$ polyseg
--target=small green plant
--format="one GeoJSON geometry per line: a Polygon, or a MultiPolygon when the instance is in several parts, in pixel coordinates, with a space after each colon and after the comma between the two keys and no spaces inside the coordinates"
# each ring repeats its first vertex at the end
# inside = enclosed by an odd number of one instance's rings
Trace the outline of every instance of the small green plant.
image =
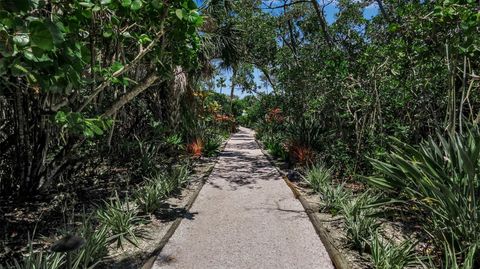
{"type": "Polygon", "coordinates": [[[35,251],[33,248],[33,241],[29,236],[28,241],[28,253],[20,260],[15,260],[11,263],[7,263],[6,265],[0,265],[0,269],[60,269],[65,263],[65,255],[61,253],[47,253],[42,250],[40,251],[35,251]]]}
{"type": "Polygon", "coordinates": [[[99,262],[103,258],[108,254],[107,248],[109,240],[109,235],[106,226],[95,227],[94,222],[95,215],[93,214],[88,215],[83,212],[82,219],[82,223],[79,230],[81,237],[85,239],[85,245],[80,248],[76,253],[73,260],[73,268],[83,269],[87,269],[94,268],[99,262]]]}
{"type": "Polygon", "coordinates": [[[158,154],[159,148],[156,144],[146,141],[144,141],[137,137],[135,137],[137,141],[137,145],[139,150],[140,156],[139,157],[140,172],[143,174],[150,174],[155,173],[158,169],[156,166],[156,158],[158,154]]]}
{"type": "Polygon", "coordinates": [[[344,184],[339,184],[335,186],[331,184],[327,184],[322,188],[321,193],[322,200],[324,204],[324,209],[328,210],[331,214],[335,215],[339,213],[342,209],[342,205],[351,198],[352,194],[349,190],[345,189],[344,184]]]}
{"type": "Polygon", "coordinates": [[[174,134],[167,137],[166,136],[165,142],[167,145],[176,150],[180,150],[183,149],[183,141],[181,135],[177,134],[174,134]]]}
{"type": "Polygon", "coordinates": [[[439,267],[447,269],[471,269],[478,268],[478,264],[476,267],[476,262],[478,262],[478,243],[471,246],[465,251],[463,253],[459,253],[452,247],[446,243],[445,243],[443,247],[443,255],[442,266],[439,266],[435,261],[436,259],[429,256],[426,257],[427,262],[422,262],[423,268],[439,268],[439,267]],[[460,260],[459,257],[464,257],[460,260]]]}
{"type": "Polygon", "coordinates": [[[204,156],[211,157],[218,155],[220,148],[222,144],[223,138],[219,135],[214,135],[213,137],[207,138],[205,140],[203,152],[204,156]]]}
{"type": "Polygon", "coordinates": [[[417,265],[417,259],[414,251],[415,243],[411,242],[407,240],[399,244],[395,244],[392,242],[382,239],[378,233],[374,233],[370,241],[372,261],[375,269],[401,269],[406,268],[417,265]]]}
{"type": "Polygon", "coordinates": [[[134,197],[137,204],[142,211],[146,213],[153,213],[161,207],[163,201],[168,194],[165,189],[161,181],[163,181],[158,174],[154,177],[146,180],[146,184],[137,191],[135,192],[134,197]]]}
{"type": "Polygon", "coordinates": [[[319,193],[327,187],[327,185],[331,184],[332,180],[332,169],[330,168],[326,168],[324,164],[320,163],[315,165],[314,165],[308,169],[307,168],[306,174],[304,178],[306,182],[310,185],[315,192],[319,193]]]}
{"type": "Polygon", "coordinates": [[[367,206],[378,200],[377,196],[372,196],[368,191],[358,196],[342,201],[342,211],[345,217],[345,227],[348,241],[349,241],[353,248],[357,249],[361,255],[364,252],[368,244],[368,240],[377,230],[380,225],[378,221],[373,216],[376,212],[373,208],[367,206]]]}
{"type": "Polygon", "coordinates": [[[105,201],[104,206],[97,211],[97,216],[101,225],[109,231],[112,236],[111,239],[117,242],[117,247],[123,247],[124,242],[127,241],[136,246],[138,245],[138,237],[141,233],[137,226],[145,220],[137,215],[137,210],[130,205],[128,198],[123,201],[116,194],[114,198],[110,199],[110,201],[105,201]]]}
{"type": "Polygon", "coordinates": [[[174,166],[171,171],[169,175],[170,181],[173,181],[174,184],[176,184],[176,187],[180,187],[186,184],[189,180],[190,173],[191,169],[191,167],[190,163],[186,162],[174,166]]]}
{"type": "Polygon", "coordinates": [[[153,213],[160,208],[164,200],[174,191],[187,183],[189,179],[190,171],[190,163],[182,163],[184,164],[175,165],[169,173],[159,172],[146,180],[145,185],[135,192],[134,197],[135,197],[135,201],[141,210],[146,213],[153,213]]]}

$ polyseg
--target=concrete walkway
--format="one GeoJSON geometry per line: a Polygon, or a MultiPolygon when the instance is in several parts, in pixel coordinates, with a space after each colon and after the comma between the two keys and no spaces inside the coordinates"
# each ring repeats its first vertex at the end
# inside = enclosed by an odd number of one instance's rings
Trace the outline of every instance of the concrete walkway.
{"type": "Polygon", "coordinates": [[[232,136],[207,182],[201,191],[191,210],[192,218],[184,219],[155,262],[153,268],[180,268],[184,269],[195,268],[203,269],[218,268],[253,268],[257,269],[276,268],[307,268],[328,269],[333,267],[326,251],[301,205],[294,197],[290,189],[262,153],[254,140],[252,131],[242,127],[239,132],[232,136]]]}

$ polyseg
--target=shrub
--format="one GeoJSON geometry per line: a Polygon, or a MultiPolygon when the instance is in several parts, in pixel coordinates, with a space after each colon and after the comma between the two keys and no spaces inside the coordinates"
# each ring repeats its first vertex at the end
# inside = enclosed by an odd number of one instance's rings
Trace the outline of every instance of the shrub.
{"type": "Polygon", "coordinates": [[[160,208],[164,200],[174,191],[185,184],[189,180],[190,168],[190,163],[183,163],[185,164],[175,165],[169,173],[162,173],[160,172],[145,181],[145,185],[135,192],[134,197],[135,197],[135,201],[141,210],[146,213],[153,213],[160,208]]]}
{"type": "Polygon", "coordinates": [[[383,239],[376,232],[371,239],[370,246],[371,244],[371,250],[372,262],[375,269],[399,269],[408,268],[417,265],[417,259],[415,255],[414,248],[415,244],[407,240],[399,244],[395,244],[392,242],[387,241],[383,239]]]}
{"type": "Polygon", "coordinates": [[[427,141],[422,142],[418,149],[396,140],[393,152],[387,155],[387,161],[371,160],[374,166],[384,177],[371,177],[367,180],[372,184],[387,191],[406,202],[414,204],[416,208],[420,209],[425,217],[422,221],[425,229],[440,249],[447,245],[452,249],[457,249],[460,260],[464,259],[471,246],[478,245],[480,241],[480,208],[477,203],[480,198],[480,182],[479,178],[480,164],[480,134],[478,129],[473,129],[462,135],[457,133],[444,136],[438,135],[438,142],[431,138],[427,141]]]}
{"type": "Polygon", "coordinates": [[[308,146],[305,146],[291,142],[292,143],[288,143],[287,147],[290,161],[301,166],[305,166],[310,165],[314,163],[316,154],[314,150],[308,146]]]}
{"type": "Polygon", "coordinates": [[[97,211],[97,216],[101,225],[110,232],[112,236],[112,240],[116,241],[118,247],[123,247],[123,244],[126,240],[136,246],[138,245],[138,241],[137,237],[140,235],[140,231],[137,226],[145,220],[137,215],[137,210],[131,207],[127,197],[123,202],[117,195],[109,201],[105,201],[104,206],[97,211]]]}

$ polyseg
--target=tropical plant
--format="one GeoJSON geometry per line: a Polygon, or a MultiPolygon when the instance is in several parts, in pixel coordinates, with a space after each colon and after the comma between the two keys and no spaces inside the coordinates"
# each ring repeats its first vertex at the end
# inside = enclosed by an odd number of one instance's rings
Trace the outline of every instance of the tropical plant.
{"type": "Polygon", "coordinates": [[[342,206],[342,212],[345,218],[345,226],[347,238],[351,245],[362,254],[369,245],[369,240],[380,226],[379,221],[375,218],[376,210],[369,206],[378,200],[378,197],[370,194],[368,191],[358,196],[343,200],[341,204],[342,206]]]}
{"type": "Polygon", "coordinates": [[[103,257],[104,258],[108,253],[108,246],[110,239],[107,227],[103,226],[97,227],[95,224],[95,214],[89,214],[83,213],[81,225],[78,232],[81,237],[85,239],[85,243],[74,255],[72,267],[76,269],[91,269],[96,267],[103,257]]]}
{"type": "Polygon", "coordinates": [[[24,255],[20,261],[16,259],[12,262],[5,265],[0,265],[0,269],[60,269],[65,263],[65,255],[62,253],[47,253],[42,250],[37,252],[33,247],[33,242],[29,235],[28,242],[28,253],[24,255]]]}
{"type": "Polygon", "coordinates": [[[223,141],[223,139],[222,137],[218,135],[215,135],[207,138],[204,146],[203,155],[208,157],[212,157],[217,155],[218,154],[223,141]]]}
{"type": "Polygon", "coordinates": [[[437,141],[433,138],[425,141],[417,148],[396,140],[393,152],[386,156],[386,161],[372,160],[373,166],[383,175],[382,177],[374,176],[367,178],[371,184],[386,191],[392,192],[395,198],[414,205],[420,209],[424,215],[422,219],[423,227],[441,249],[446,242],[452,248],[464,254],[470,247],[479,243],[480,233],[480,208],[477,203],[480,197],[479,189],[480,153],[480,133],[476,127],[462,134],[456,133],[437,136],[437,141]]]}
{"type": "Polygon", "coordinates": [[[97,210],[97,217],[100,223],[111,235],[111,240],[116,242],[117,247],[122,247],[126,240],[127,241],[136,246],[138,245],[138,238],[141,234],[141,231],[137,225],[144,222],[144,218],[138,216],[136,208],[132,207],[131,203],[127,198],[122,201],[117,194],[108,201],[105,201],[103,206],[97,210]]]}
{"type": "Polygon", "coordinates": [[[304,178],[306,182],[310,185],[315,192],[320,193],[329,185],[332,183],[332,175],[333,169],[331,168],[326,168],[325,164],[321,163],[317,163],[306,170],[305,176],[304,178]]]}
{"type": "Polygon", "coordinates": [[[398,244],[388,241],[382,238],[378,233],[374,233],[370,241],[370,249],[372,260],[373,265],[375,269],[399,269],[410,268],[418,264],[418,260],[416,256],[414,251],[415,243],[408,240],[406,240],[398,244]]]}

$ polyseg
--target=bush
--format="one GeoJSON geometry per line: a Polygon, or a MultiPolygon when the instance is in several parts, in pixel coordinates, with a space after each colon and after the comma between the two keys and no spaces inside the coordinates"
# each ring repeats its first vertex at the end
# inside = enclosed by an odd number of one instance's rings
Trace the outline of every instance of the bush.
{"type": "Polygon", "coordinates": [[[271,135],[264,133],[266,134],[262,134],[261,139],[265,147],[268,151],[273,157],[278,158],[282,160],[287,160],[288,158],[288,152],[287,152],[283,143],[283,137],[278,135],[271,135]]]}
{"type": "Polygon", "coordinates": [[[29,253],[25,256],[24,256],[22,260],[14,260],[13,263],[8,263],[5,265],[0,265],[0,269],[58,269],[62,268],[62,267],[65,262],[64,258],[64,254],[57,253],[53,253],[47,254],[43,251],[35,252],[32,247],[32,243],[30,240],[29,245],[29,253]]]}
{"type": "Polygon", "coordinates": [[[439,248],[445,248],[444,245],[448,245],[450,249],[458,249],[458,260],[463,260],[471,247],[480,244],[480,208],[477,203],[480,198],[480,182],[479,178],[480,168],[480,134],[478,129],[473,129],[462,135],[457,133],[444,136],[438,135],[438,142],[431,138],[427,141],[422,142],[418,149],[396,140],[393,152],[387,155],[387,162],[372,160],[374,166],[384,177],[369,177],[369,182],[377,187],[392,193],[396,198],[412,204],[422,212],[424,228],[439,248]]]}
{"type": "Polygon", "coordinates": [[[145,180],[145,185],[138,190],[134,195],[136,203],[143,212],[148,213],[153,213],[160,208],[164,200],[174,191],[188,182],[190,171],[190,163],[185,163],[179,165],[173,166],[172,170],[168,173],[159,172],[154,176],[145,180]]]}

